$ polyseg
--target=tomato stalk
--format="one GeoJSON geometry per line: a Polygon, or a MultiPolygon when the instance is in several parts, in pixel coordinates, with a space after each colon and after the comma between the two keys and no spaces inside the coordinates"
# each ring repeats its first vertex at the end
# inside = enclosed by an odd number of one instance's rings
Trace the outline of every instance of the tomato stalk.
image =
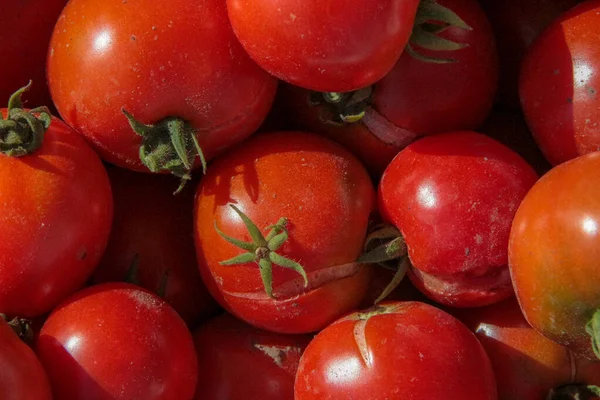
{"type": "Polygon", "coordinates": [[[590,400],[597,399],[600,395],[600,387],[594,385],[573,384],[562,386],[556,389],[551,390],[545,400],[590,400]]]}
{"type": "Polygon", "coordinates": [[[587,333],[591,336],[591,342],[594,353],[599,359],[600,357],[600,310],[596,310],[594,314],[591,319],[587,323],[585,328],[587,333]]]}

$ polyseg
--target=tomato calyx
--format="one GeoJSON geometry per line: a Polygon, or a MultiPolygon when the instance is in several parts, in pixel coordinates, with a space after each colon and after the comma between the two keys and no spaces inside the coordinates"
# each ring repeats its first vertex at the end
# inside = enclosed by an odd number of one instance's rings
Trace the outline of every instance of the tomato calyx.
{"type": "Polygon", "coordinates": [[[34,338],[34,334],[32,326],[32,321],[27,319],[16,317],[10,318],[6,315],[0,313],[0,318],[4,319],[18,337],[23,341],[29,345],[33,343],[34,338]]]}
{"type": "Polygon", "coordinates": [[[600,387],[594,385],[576,384],[568,384],[551,390],[545,400],[588,400],[597,399],[600,395],[600,387]]]}
{"type": "Polygon", "coordinates": [[[202,166],[203,174],[206,170],[207,165],[205,157],[196,137],[196,130],[186,121],[178,117],[167,117],[154,124],[147,125],[135,119],[133,115],[124,109],[121,109],[135,133],[143,138],[139,151],[139,155],[142,162],[151,172],[156,173],[163,171],[167,171],[181,179],[180,185],[174,194],[178,194],[189,180],[190,180],[195,158],[199,157],[202,166]]]}
{"type": "Polygon", "coordinates": [[[302,276],[305,289],[308,285],[308,277],[302,265],[288,258],[282,256],[276,252],[285,242],[290,237],[286,228],[287,222],[287,218],[280,218],[277,223],[266,228],[270,230],[265,238],[255,223],[234,205],[230,204],[230,206],[242,220],[253,242],[245,242],[227,235],[220,230],[215,221],[214,226],[218,234],[226,241],[242,249],[248,251],[228,260],[222,261],[219,264],[228,266],[239,265],[254,262],[258,265],[266,294],[271,298],[275,298],[273,292],[272,266],[275,265],[293,270],[302,276]]]}
{"type": "Polygon", "coordinates": [[[7,109],[8,113],[6,120],[0,114],[0,152],[8,156],[15,157],[20,157],[34,152],[41,147],[45,133],[52,121],[51,113],[48,108],[44,106],[35,108],[28,111],[24,110],[21,97],[32,86],[32,80],[27,85],[19,89],[10,97],[7,109]]]}
{"type": "Polygon", "coordinates": [[[591,337],[591,344],[595,355],[600,359],[600,309],[595,311],[592,317],[588,322],[585,327],[586,331],[591,337]]]}

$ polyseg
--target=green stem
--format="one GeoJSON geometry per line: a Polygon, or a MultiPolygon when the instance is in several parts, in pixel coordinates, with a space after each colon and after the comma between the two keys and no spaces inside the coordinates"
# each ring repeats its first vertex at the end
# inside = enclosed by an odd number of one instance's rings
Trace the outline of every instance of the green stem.
{"type": "Polygon", "coordinates": [[[600,310],[596,310],[591,318],[586,325],[586,332],[590,335],[592,348],[596,356],[600,359],[600,351],[599,347],[600,343],[600,310]]]}

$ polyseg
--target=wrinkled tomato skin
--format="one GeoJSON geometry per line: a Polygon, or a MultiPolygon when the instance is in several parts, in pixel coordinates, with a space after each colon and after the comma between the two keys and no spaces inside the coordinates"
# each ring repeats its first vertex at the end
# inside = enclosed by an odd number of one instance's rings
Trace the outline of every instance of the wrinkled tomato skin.
{"type": "Polygon", "coordinates": [[[593,0],[583,3],[565,13],[553,23],[535,40],[523,62],[520,75],[519,88],[521,104],[529,126],[541,149],[550,163],[556,165],[581,155],[600,150],[600,75],[596,69],[600,62],[600,1],[593,0]]]}
{"type": "Polygon", "coordinates": [[[410,36],[419,0],[360,0],[349,3],[344,0],[321,1],[317,0],[227,0],[227,6],[230,20],[237,37],[253,59],[263,68],[280,79],[298,86],[322,92],[345,92],[359,89],[371,85],[383,77],[395,64],[410,36]]]}
{"type": "Polygon", "coordinates": [[[68,0],[21,0],[4,2],[0,16],[0,37],[5,38],[0,45],[0,51],[5,61],[0,67],[0,74],[3,78],[0,82],[0,103],[4,105],[15,91],[32,80],[33,84],[30,89],[23,97],[27,105],[32,108],[43,105],[53,107],[46,80],[45,68],[49,42],[56,21],[68,0]]]}
{"type": "Polygon", "coordinates": [[[509,232],[514,215],[522,199],[537,179],[537,174],[520,156],[498,142],[481,134],[464,131],[425,137],[411,144],[398,154],[384,173],[379,186],[379,209],[383,218],[397,227],[405,240],[412,265],[408,274],[414,285],[436,302],[457,307],[480,306],[496,302],[511,296],[513,292],[509,277],[507,248],[509,232]]]}
{"type": "Polygon", "coordinates": [[[138,271],[132,279],[135,283],[159,295],[164,284],[164,292],[161,297],[171,305],[189,325],[193,325],[201,319],[207,317],[215,312],[218,306],[205,288],[198,271],[193,238],[193,200],[195,191],[191,184],[187,186],[177,195],[172,195],[178,184],[174,177],[137,173],[115,167],[108,167],[108,173],[113,191],[114,203],[114,222],[106,250],[93,276],[95,283],[125,281],[136,262],[138,271]]]}
{"type": "Polygon", "coordinates": [[[592,359],[596,359],[592,352],[590,336],[585,332],[585,325],[600,306],[599,278],[600,272],[600,181],[598,172],[600,168],[600,153],[596,152],[575,159],[556,167],[541,178],[526,196],[516,214],[510,234],[509,251],[510,270],[517,297],[527,321],[537,330],[550,339],[592,359]]]}
{"type": "Polygon", "coordinates": [[[141,122],[151,124],[170,116],[183,118],[197,130],[197,138],[206,158],[210,159],[228,147],[245,139],[258,128],[270,109],[276,90],[277,81],[262,70],[249,58],[237,41],[228,22],[225,4],[218,0],[204,0],[197,2],[174,0],[165,4],[151,0],[133,1],[110,0],[99,2],[92,0],[72,0],[59,17],[51,42],[48,59],[48,80],[54,102],[64,120],[91,141],[103,159],[119,166],[139,171],[149,171],[142,165],[138,154],[142,139],[131,128],[121,110],[125,109],[141,122]]]}
{"type": "Polygon", "coordinates": [[[192,399],[197,379],[197,363],[192,337],[184,322],[168,304],[150,292],[131,284],[121,283],[107,283],[84,289],[70,298],[53,311],[43,326],[36,344],[36,351],[49,376],[55,399],[87,399],[102,400],[106,399],[185,400],[192,399]]]}
{"type": "Polygon", "coordinates": [[[432,306],[416,302],[391,302],[382,304],[382,308],[390,310],[370,317],[354,313],[337,321],[318,334],[309,345],[302,356],[295,383],[295,400],[335,400],[339,399],[360,400],[401,399],[469,399],[496,400],[496,385],[491,364],[483,348],[472,333],[454,317],[432,306]]]}
{"type": "Polygon", "coordinates": [[[495,372],[498,389],[498,400],[537,400],[546,398],[551,390],[567,384],[577,384],[598,385],[600,381],[600,364],[576,357],[566,348],[546,338],[531,327],[525,319],[515,298],[488,307],[465,309],[458,309],[452,313],[470,328],[476,335],[488,354],[495,372]]]}
{"type": "MultiPolygon", "coordinates": [[[[0,155],[0,240],[0,312],[15,316],[33,318],[47,313],[59,302],[83,285],[96,267],[106,246],[112,222],[113,204],[110,184],[106,171],[99,158],[83,138],[56,117],[45,134],[42,146],[33,153],[19,158],[0,155]]],[[[6,109],[2,109],[2,116],[6,118],[6,109]]]]}
{"type": "Polygon", "coordinates": [[[195,204],[195,238],[200,272],[210,292],[225,308],[238,317],[260,328],[283,333],[304,333],[318,330],[359,304],[366,290],[370,277],[369,268],[359,268],[356,273],[349,274],[332,267],[352,263],[361,254],[370,214],[374,207],[374,189],[366,171],[356,158],[340,146],[324,138],[309,133],[288,131],[262,134],[251,139],[214,162],[197,189],[195,204]],[[218,263],[242,254],[242,250],[226,242],[215,230],[215,223],[224,234],[249,242],[250,237],[242,221],[228,205],[234,204],[263,230],[283,217],[288,219],[289,238],[277,252],[283,256],[300,262],[309,276],[309,288],[304,290],[302,278],[294,271],[273,265],[273,285],[276,300],[267,297],[257,265],[252,263],[224,267],[218,263]],[[285,286],[289,291],[279,295],[285,286]]]}
{"type": "Polygon", "coordinates": [[[476,0],[439,0],[438,3],[452,10],[473,29],[467,30],[451,26],[439,35],[440,37],[465,44],[464,48],[452,52],[432,51],[414,46],[415,50],[424,55],[440,58],[453,58],[456,62],[441,64],[421,61],[404,52],[395,66],[386,76],[375,85],[373,96],[373,107],[386,118],[399,127],[423,135],[461,130],[477,129],[487,117],[492,107],[498,84],[498,60],[493,33],[485,14],[476,0]]]}
{"type": "Polygon", "coordinates": [[[0,317],[0,392],[3,400],[52,400],[52,394],[48,378],[40,362],[33,351],[18,337],[4,320],[0,317]]]}
{"type": "Polygon", "coordinates": [[[293,390],[296,371],[302,354],[312,337],[308,335],[283,335],[257,329],[235,318],[229,314],[224,314],[207,322],[195,331],[194,338],[199,364],[199,374],[195,400],[293,400],[293,390]]]}

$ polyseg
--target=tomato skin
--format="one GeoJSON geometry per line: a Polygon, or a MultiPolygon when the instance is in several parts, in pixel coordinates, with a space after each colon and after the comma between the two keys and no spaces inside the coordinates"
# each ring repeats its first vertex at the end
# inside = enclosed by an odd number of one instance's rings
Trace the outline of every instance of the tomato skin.
{"type": "Polygon", "coordinates": [[[351,4],[343,0],[322,1],[316,0],[305,1],[301,0],[226,0],[230,20],[237,37],[251,57],[263,68],[280,79],[298,86],[322,92],[345,92],[359,89],[371,85],[383,77],[395,64],[410,36],[419,0],[358,0],[351,4]]]}
{"type": "Polygon", "coordinates": [[[18,337],[4,320],[0,318],[0,392],[3,400],[52,400],[52,394],[48,378],[40,362],[33,351],[18,337]]]}
{"type": "Polygon", "coordinates": [[[195,400],[293,400],[294,379],[301,355],[311,339],[311,335],[283,335],[257,329],[235,318],[229,314],[224,314],[207,322],[194,332],[194,337],[199,363],[199,377],[195,400]]]}
{"type": "Polygon", "coordinates": [[[257,129],[267,114],[275,95],[277,81],[259,68],[247,55],[237,41],[228,22],[225,4],[218,0],[204,0],[192,3],[185,0],[174,0],[165,5],[152,0],[132,1],[111,0],[99,2],[92,0],[74,0],[69,2],[58,21],[52,38],[48,60],[48,81],[55,104],[64,120],[89,139],[104,160],[125,168],[148,172],[141,162],[138,153],[142,140],[131,128],[121,109],[125,109],[141,122],[151,124],[169,116],[181,117],[197,129],[197,138],[206,158],[210,159],[232,144],[242,141],[257,129]]]}
{"type": "Polygon", "coordinates": [[[166,280],[165,292],[161,297],[171,305],[190,326],[215,312],[218,306],[204,286],[198,272],[193,236],[193,206],[194,188],[186,186],[182,192],[174,197],[173,192],[178,184],[172,177],[137,173],[115,167],[107,169],[113,191],[115,212],[114,221],[107,247],[99,265],[94,272],[94,282],[124,281],[133,263],[137,259],[137,274],[133,282],[157,294],[166,280]]]}
{"type": "Polygon", "coordinates": [[[36,351],[49,375],[55,399],[116,399],[179,400],[192,399],[197,379],[197,362],[191,335],[183,321],[167,303],[151,293],[134,285],[123,283],[109,283],[95,286],[80,291],[55,309],[43,326],[36,344],[36,351]]]}
{"type": "Polygon", "coordinates": [[[565,13],[553,23],[535,40],[523,62],[520,75],[519,88],[521,104],[529,126],[541,149],[550,163],[556,165],[584,154],[600,150],[600,115],[598,111],[599,103],[600,77],[595,68],[600,62],[600,46],[598,41],[600,21],[600,1],[593,0],[585,2],[565,13]]]}
{"type": "Polygon", "coordinates": [[[275,132],[256,136],[215,161],[197,188],[195,206],[195,240],[201,275],[211,294],[232,314],[262,329],[285,333],[304,333],[318,330],[359,304],[367,288],[370,275],[368,268],[361,268],[355,273],[342,279],[336,266],[352,263],[361,253],[370,214],[374,206],[374,188],[364,168],[353,156],[340,146],[324,138],[304,132],[275,132]],[[234,204],[262,229],[277,222],[282,216],[288,219],[289,238],[277,252],[283,256],[300,262],[309,276],[309,284],[318,274],[332,278],[305,290],[299,274],[291,270],[273,265],[273,284],[276,300],[267,297],[256,263],[231,266],[219,265],[220,262],[241,254],[242,250],[226,242],[215,230],[215,222],[221,231],[240,240],[249,241],[250,237],[241,219],[234,213],[228,204],[234,204]],[[289,284],[294,287],[293,291],[277,296],[278,291],[289,284]]]}
{"type": "MultiPolygon", "coordinates": [[[[0,155],[0,196],[3,200],[0,204],[0,242],[0,312],[27,318],[33,318],[49,312],[55,305],[83,285],[97,265],[106,246],[112,221],[113,205],[110,184],[105,170],[99,158],[83,138],[57,118],[53,118],[51,125],[45,134],[42,146],[32,154],[17,158],[0,155]]],[[[1,113],[6,119],[6,109],[1,109],[1,113]]]]}
{"type": "Polygon", "coordinates": [[[52,108],[52,102],[46,81],[45,68],[49,42],[55,23],[68,0],[23,0],[4,3],[0,17],[0,37],[5,38],[0,45],[0,51],[5,59],[11,62],[4,62],[0,68],[0,75],[5,78],[0,81],[0,103],[4,104],[17,89],[27,84],[29,80],[33,80],[33,85],[24,97],[28,105],[37,106],[44,105],[52,108]]]}
{"type": "Polygon", "coordinates": [[[600,167],[600,153],[596,152],[578,158],[557,166],[541,178],[526,196],[516,214],[510,234],[509,251],[510,270],[517,297],[527,321],[546,337],[592,359],[596,359],[592,352],[590,336],[585,332],[585,325],[600,305],[600,297],[598,289],[600,272],[600,234],[598,230],[600,223],[600,182],[597,171],[600,167]]]}
{"type": "Polygon", "coordinates": [[[387,399],[496,399],[496,386],[490,361],[481,345],[470,331],[454,317],[432,306],[416,302],[389,302],[381,305],[389,310],[366,319],[357,312],[337,321],[318,334],[309,345],[302,356],[295,383],[295,400],[330,399],[372,400],[387,399]],[[359,340],[372,365],[367,364],[359,349],[359,340]],[[364,331],[363,341],[354,336],[359,331],[364,331]]]}
{"type": "Polygon", "coordinates": [[[379,186],[379,209],[383,218],[399,228],[407,246],[412,266],[409,270],[409,276],[413,283],[429,297],[442,304],[460,307],[479,306],[493,303],[513,295],[509,277],[507,247],[511,223],[517,208],[527,192],[537,179],[537,174],[521,157],[495,140],[477,133],[464,131],[437,135],[423,138],[413,143],[400,152],[385,171],[379,186]]]}

